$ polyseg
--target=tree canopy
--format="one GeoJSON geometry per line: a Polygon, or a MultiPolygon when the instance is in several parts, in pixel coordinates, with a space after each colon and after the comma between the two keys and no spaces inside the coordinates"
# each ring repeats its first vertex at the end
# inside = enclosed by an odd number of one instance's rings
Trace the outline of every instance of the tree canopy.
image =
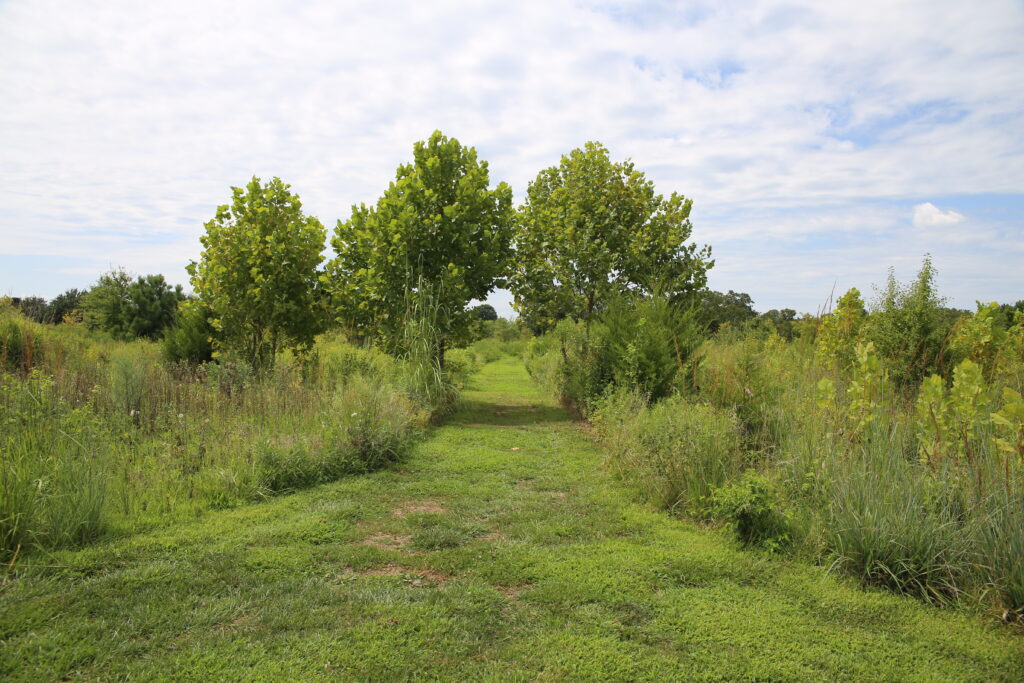
{"type": "Polygon", "coordinates": [[[204,249],[199,262],[191,262],[188,268],[193,288],[210,312],[218,348],[235,351],[258,370],[271,366],[278,350],[284,348],[307,349],[323,326],[324,310],[320,294],[317,268],[323,259],[322,251],[326,234],[319,220],[303,213],[300,199],[277,176],[265,184],[254,176],[245,188],[232,187],[232,203],[219,207],[214,218],[205,224],[206,234],[200,238],[204,249]]]}
{"type": "Polygon", "coordinates": [[[516,261],[510,284],[515,298],[514,306],[532,327],[543,328],[566,316],[589,321],[615,294],[632,290],[647,294],[656,291],[677,301],[699,292],[705,287],[707,270],[713,265],[709,248],[687,243],[693,230],[689,218],[692,201],[674,192],[667,198],[655,192],[654,184],[628,160],[612,163],[608,151],[600,143],[590,142],[562,157],[560,164],[541,171],[528,186],[526,200],[518,213],[515,237],[516,261]]]}
{"type": "Polygon", "coordinates": [[[707,326],[709,332],[716,333],[721,325],[727,323],[732,326],[739,327],[758,316],[753,306],[753,301],[748,293],[740,293],[730,290],[726,293],[709,290],[704,290],[700,295],[700,318],[707,326]]]}
{"type": "Polygon", "coordinates": [[[161,274],[141,276],[134,279],[124,270],[114,269],[101,276],[97,282],[82,298],[81,304],[85,312],[87,324],[92,328],[101,329],[120,339],[128,340],[140,337],[158,339],[165,328],[173,322],[177,306],[184,297],[180,284],[172,287],[161,274]]]}
{"type": "Polygon", "coordinates": [[[331,244],[337,256],[329,263],[326,281],[332,293],[338,321],[361,337],[370,337],[391,352],[403,352],[403,332],[411,309],[421,310],[429,298],[438,337],[437,358],[443,362],[444,347],[469,341],[474,314],[465,309],[470,300],[482,300],[502,283],[510,255],[513,216],[511,188],[503,182],[490,190],[487,162],[478,160],[476,151],[435,130],[429,140],[415,143],[412,162],[398,167],[395,179],[374,206],[354,205],[350,219],[337,224],[331,244]]]}

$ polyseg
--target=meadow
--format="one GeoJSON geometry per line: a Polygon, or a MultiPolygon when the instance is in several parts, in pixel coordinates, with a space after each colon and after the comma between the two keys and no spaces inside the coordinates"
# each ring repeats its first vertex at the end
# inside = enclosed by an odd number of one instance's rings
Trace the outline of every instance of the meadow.
{"type": "Polygon", "coordinates": [[[329,240],[336,257],[323,265],[326,230],[279,178],[238,187],[205,228],[202,257],[188,266],[192,295],[158,275],[103,274],[89,291],[0,302],[0,675],[13,680],[86,678],[207,679],[535,679],[1016,680],[1024,661],[1024,304],[979,303],[974,313],[945,306],[929,256],[912,283],[889,278],[868,303],[853,288],[813,316],[786,309],[755,313],[750,295],[709,291],[710,247],[689,243],[691,201],[675,193],[665,198],[629,160],[614,163],[600,143],[587,143],[539,174],[516,209],[507,183],[489,189],[487,166],[472,149],[435,131],[372,207],[358,204],[329,240]],[[479,300],[507,285],[520,315],[513,323],[479,300]]]}

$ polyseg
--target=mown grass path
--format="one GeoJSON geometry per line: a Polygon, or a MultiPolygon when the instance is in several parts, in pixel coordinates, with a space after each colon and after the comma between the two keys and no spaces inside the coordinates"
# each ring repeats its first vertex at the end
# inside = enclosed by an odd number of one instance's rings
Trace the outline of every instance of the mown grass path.
{"type": "Polygon", "coordinates": [[[914,680],[1019,679],[1024,671],[1024,639],[979,617],[928,606],[879,591],[864,591],[817,568],[738,550],[726,535],[697,528],[638,505],[600,469],[601,454],[557,406],[538,392],[517,360],[508,359],[486,366],[465,394],[463,407],[400,467],[239,509],[211,513],[195,522],[47,559],[58,566],[6,582],[0,594],[0,679],[33,681],[62,678],[168,680],[334,679],[567,680],[585,679],[720,680],[914,680]]]}

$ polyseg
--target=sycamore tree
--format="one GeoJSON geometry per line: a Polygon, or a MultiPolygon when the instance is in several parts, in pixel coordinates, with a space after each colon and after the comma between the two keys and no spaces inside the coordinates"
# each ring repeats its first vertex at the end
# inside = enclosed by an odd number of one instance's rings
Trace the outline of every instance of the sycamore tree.
{"type": "Polygon", "coordinates": [[[338,222],[331,244],[337,255],[328,265],[325,281],[331,291],[338,321],[358,336],[371,339],[392,353],[408,353],[410,316],[429,315],[434,359],[443,365],[445,349],[471,341],[474,313],[466,307],[471,300],[482,300],[502,282],[510,255],[513,216],[511,188],[503,182],[490,190],[487,162],[478,159],[476,151],[437,131],[428,140],[415,143],[412,162],[398,167],[395,179],[374,206],[354,205],[350,219],[338,222]]]}
{"type": "Polygon", "coordinates": [[[711,267],[710,248],[687,244],[693,230],[689,218],[692,201],[673,192],[668,198],[655,192],[654,184],[628,160],[612,163],[607,149],[594,141],[563,156],[559,165],[544,170],[529,184],[526,198],[518,213],[515,240],[516,259],[510,283],[516,309],[532,327],[544,329],[565,316],[589,323],[615,295],[631,291],[643,294],[660,293],[680,303],[702,290],[706,283],[706,271],[711,267]]]}
{"type": "Polygon", "coordinates": [[[245,188],[232,187],[232,203],[219,207],[213,220],[205,224],[206,234],[200,239],[204,249],[199,262],[193,262],[187,267],[194,291],[209,310],[217,348],[237,352],[258,371],[273,366],[277,351],[286,348],[302,351],[311,347],[315,336],[322,328],[324,319],[318,269],[326,236],[325,229],[315,217],[304,215],[299,197],[291,192],[289,186],[276,177],[264,184],[255,176],[245,188]]]}

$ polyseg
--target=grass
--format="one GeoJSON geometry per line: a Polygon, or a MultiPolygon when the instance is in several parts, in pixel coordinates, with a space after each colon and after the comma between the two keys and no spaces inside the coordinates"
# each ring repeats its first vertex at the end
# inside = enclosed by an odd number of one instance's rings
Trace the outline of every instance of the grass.
{"type": "Polygon", "coordinates": [[[462,406],[400,465],[253,505],[206,513],[198,519],[81,550],[23,556],[0,588],[0,676],[6,680],[107,679],[183,680],[441,679],[454,680],[737,680],[1016,680],[1024,666],[1024,642],[1015,631],[966,612],[946,610],[877,589],[864,589],[813,566],[739,548],[726,532],[703,529],[640,504],[599,466],[604,456],[565,412],[532,386],[518,360],[506,358],[486,365],[464,395],[462,406]]]}

